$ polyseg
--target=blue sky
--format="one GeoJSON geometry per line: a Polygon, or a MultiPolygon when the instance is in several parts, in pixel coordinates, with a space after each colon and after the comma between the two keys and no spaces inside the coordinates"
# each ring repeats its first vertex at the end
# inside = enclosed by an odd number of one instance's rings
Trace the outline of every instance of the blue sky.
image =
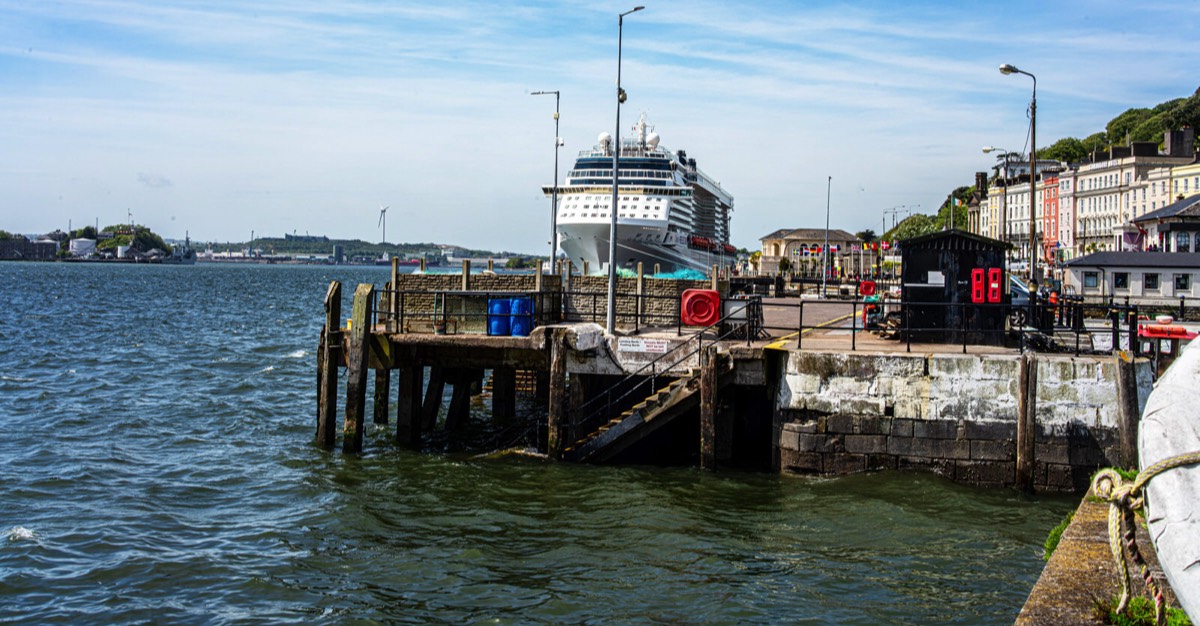
{"type": "MultiPolygon", "coordinates": [[[[539,253],[548,249],[550,205],[539,190],[554,177],[554,98],[529,91],[561,90],[560,180],[576,154],[614,127],[617,15],[636,3],[276,0],[134,2],[121,0],[0,1],[0,228],[25,234],[133,219],[168,237],[224,242],[294,232],[379,241],[378,206],[388,204],[387,239],[539,253]]],[[[1192,2],[750,2],[641,2],[647,9],[625,18],[622,77],[629,99],[622,111],[623,134],[643,111],[670,149],[683,149],[734,195],[733,244],[752,249],[775,228],[823,227],[828,193],[832,228],[880,231],[885,211],[896,206],[930,214],[949,192],[995,162],[979,150],[984,144],[1025,151],[1032,80],[996,71],[1007,62],[1038,76],[1038,144],[1091,135],[1121,111],[1192,94],[1199,82],[1200,3],[1192,2]]]]}

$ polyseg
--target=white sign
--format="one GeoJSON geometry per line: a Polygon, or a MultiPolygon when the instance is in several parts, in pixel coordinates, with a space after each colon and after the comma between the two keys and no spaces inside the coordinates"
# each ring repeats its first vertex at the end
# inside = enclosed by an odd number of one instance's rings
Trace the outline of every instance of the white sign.
{"type": "Polygon", "coordinates": [[[618,339],[618,350],[624,352],[636,352],[665,353],[669,351],[670,345],[668,341],[664,339],[640,338],[622,337],[618,339]]]}

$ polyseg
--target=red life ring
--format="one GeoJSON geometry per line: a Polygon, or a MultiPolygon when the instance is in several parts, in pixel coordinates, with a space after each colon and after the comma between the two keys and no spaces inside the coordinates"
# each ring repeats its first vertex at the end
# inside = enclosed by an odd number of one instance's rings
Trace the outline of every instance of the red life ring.
{"type": "Polygon", "coordinates": [[[681,320],[683,325],[694,326],[710,326],[716,323],[721,317],[720,295],[716,290],[688,289],[681,294],[681,320]]]}
{"type": "Polygon", "coordinates": [[[859,285],[859,290],[861,295],[866,296],[871,296],[875,294],[877,286],[874,281],[862,281],[859,285]]]}

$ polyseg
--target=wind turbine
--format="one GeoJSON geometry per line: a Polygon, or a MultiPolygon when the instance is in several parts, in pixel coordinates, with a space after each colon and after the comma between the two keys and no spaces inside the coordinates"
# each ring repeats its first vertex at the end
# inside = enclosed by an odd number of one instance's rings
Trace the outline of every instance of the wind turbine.
{"type": "Polygon", "coordinates": [[[385,206],[380,203],[380,214],[379,221],[377,225],[382,227],[382,243],[386,244],[386,212],[390,206],[385,206]]]}

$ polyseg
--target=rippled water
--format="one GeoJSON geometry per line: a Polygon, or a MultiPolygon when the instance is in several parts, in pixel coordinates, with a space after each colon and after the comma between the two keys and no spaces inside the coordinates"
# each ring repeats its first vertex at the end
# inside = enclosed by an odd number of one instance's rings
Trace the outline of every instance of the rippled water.
{"type": "Polygon", "coordinates": [[[328,281],[383,283],[386,272],[373,268],[196,265],[189,267],[0,263],[0,542],[0,620],[30,623],[646,623],[859,623],[1011,623],[1041,569],[1040,546],[1047,532],[1075,503],[1073,498],[1031,498],[1008,491],[967,489],[924,474],[886,473],[831,479],[677,469],[570,466],[523,460],[475,460],[465,455],[395,449],[385,428],[372,426],[365,456],[351,457],[312,446],[315,416],[315,345],[328,281]]]}

